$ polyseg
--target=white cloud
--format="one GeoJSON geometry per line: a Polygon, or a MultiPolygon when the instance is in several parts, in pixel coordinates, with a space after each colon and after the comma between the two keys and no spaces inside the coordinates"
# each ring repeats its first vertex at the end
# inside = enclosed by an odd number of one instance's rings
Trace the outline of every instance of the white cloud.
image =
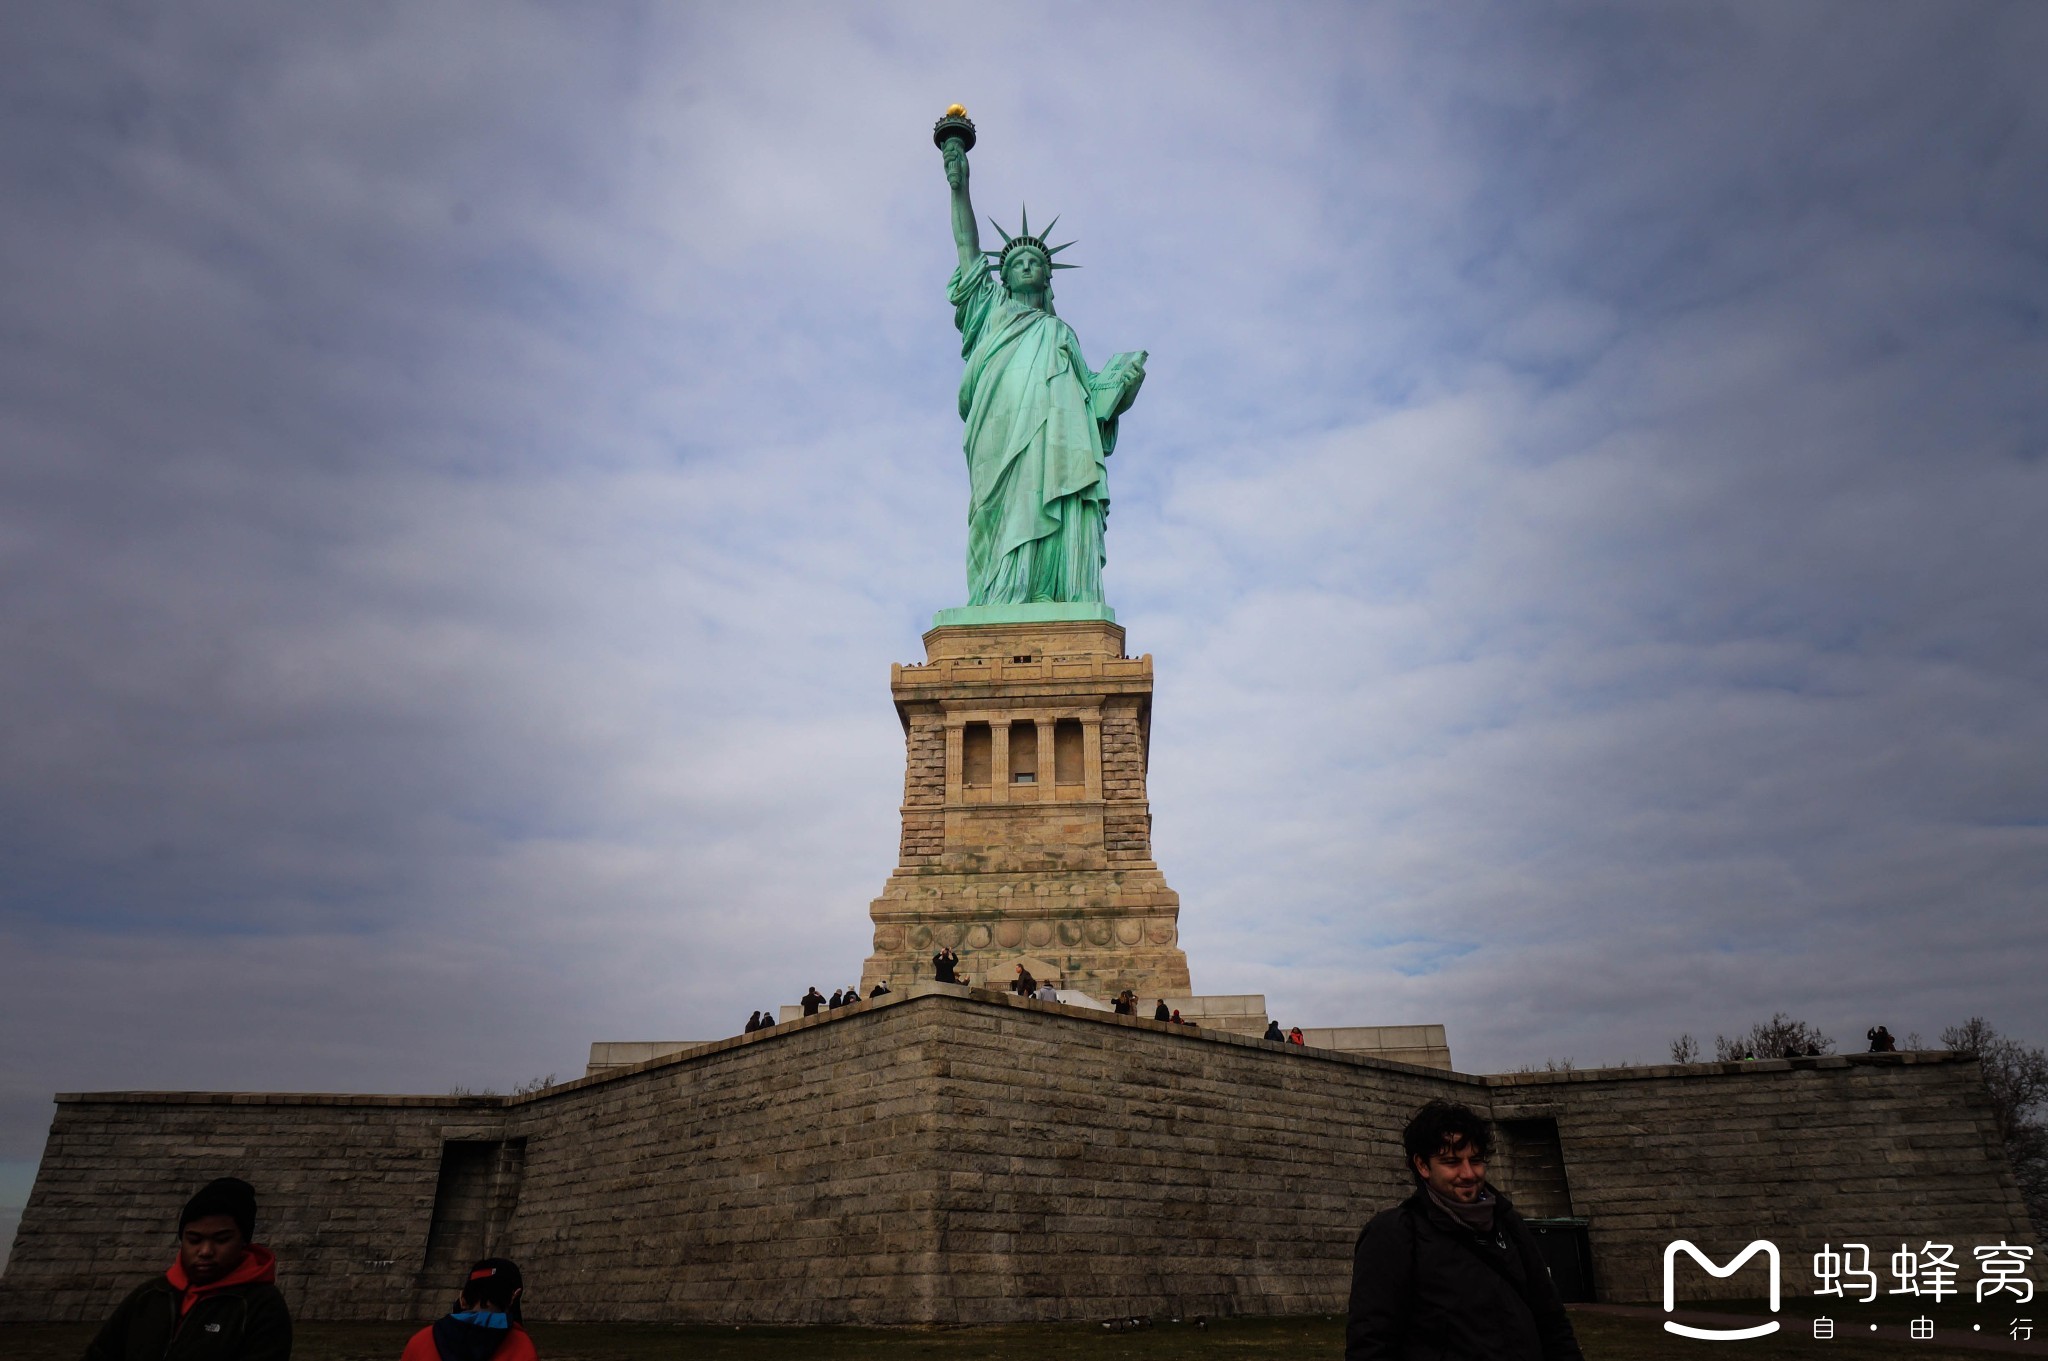
{"type": "Polygon", "coordinates": [[[1974,1011],[2039,1040],[2042,870],[2042,477],[2042,95],[2016,55],[2041,35],[2030,11],[1970,7],[1845,29],[1806,10],[1431,10],[1110,8],[1019,35],[970,10],[561,10],[450,5],[297,14],[37,15],[10,50],[4,256],[32,263],[0,301],[0,707],[0,1021],[49,1040],[7,1072],[0,1154],[31,1156],[50,1090],[145,1085],[446,1088],[576,1069],[589,1039],[719,1034],[757,1006],[853,978],[894,848],[901,751],[886,673],[960,589],[961,496],[943,187],[925,127],[955,97],[981,122],[976,201],[1007,223],[1023,198],[1082,238],[1059,301],[1093,355],[1147,347],[1153,375],[1113,463],[1110,594],[1160,679],[1153,748],[1157,840],[1199,986],[1264,991],[1288,1021],[1445,1021],[1468,1064],[1657,1057],[1669,1033],[1732,1031],[1782,1006],[1849,1038],[1873,1020],[1929,1033],[1974,1011]],[[160,1064],[140,1046],[215,978],[233,979],[239,1025],[160,1064]]]}

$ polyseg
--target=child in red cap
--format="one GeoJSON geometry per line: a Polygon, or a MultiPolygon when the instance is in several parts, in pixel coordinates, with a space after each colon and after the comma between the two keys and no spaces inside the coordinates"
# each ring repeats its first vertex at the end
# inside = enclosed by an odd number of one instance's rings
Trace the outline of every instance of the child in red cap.
{"type": "Polygon", "coordinates": [[[524,1287],[519,1267],[507,1259],[493,1258],[477,1262],[469,1271],[453,1311],[412,1336],[400,1361],[536,1361],[537,1351],[521,1323],[520,1297],[524,1287]]]}

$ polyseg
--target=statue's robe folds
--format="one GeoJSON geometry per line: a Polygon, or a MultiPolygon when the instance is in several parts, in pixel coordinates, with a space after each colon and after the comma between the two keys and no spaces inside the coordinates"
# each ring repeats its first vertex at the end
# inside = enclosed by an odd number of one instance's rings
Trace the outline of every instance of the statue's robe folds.
{"type": "Polygon", "coordinates": [[[971,489],[967,560],[971,605],[1056,601],[1102,602],[1103,529],[1109,503],[1105,461],[1115,444],[1118,417],[1136,395],[1115,360],[1102,375],[1087,369],[1074,331],[1052,313],[1015,302],[988,267],[979,265],[957,268],[948,285],[966,365],[958,396],[971,489]]]}

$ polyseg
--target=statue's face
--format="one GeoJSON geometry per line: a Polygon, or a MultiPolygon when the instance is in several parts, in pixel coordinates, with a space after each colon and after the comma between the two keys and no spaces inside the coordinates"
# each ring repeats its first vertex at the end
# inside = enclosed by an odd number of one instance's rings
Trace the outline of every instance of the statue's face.
{"type": "Polygon", "coordinates": [[[1004,282],[1009,292],[1034,291],[1044,288],[1049,275],[1048,263],[1034,249],[1020,249],[1013,253],[1003,267],[1004,282]]]}

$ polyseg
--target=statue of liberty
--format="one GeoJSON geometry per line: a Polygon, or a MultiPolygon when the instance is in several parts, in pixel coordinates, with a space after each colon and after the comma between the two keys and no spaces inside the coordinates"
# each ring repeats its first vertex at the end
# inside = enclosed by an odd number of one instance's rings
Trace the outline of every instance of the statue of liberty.
{"type": "Polygon", "coordinates": [[[1099,373],[1088,369],[1075,333],[1054,314],[1050,272],[1069,267],[1053,260],[1070,242],[1054,247],[1030,230],[1027,209],[1014,236],[1002,231],[1002,248],[984,252],[969,194],[968,151],[974,143],[973,125],[956,104],[934,129],[951,191],[952,224],[959,262],[948,283],[966,366],[958,396],[971,489],[967,562],[970,606],[1063,602],[1103,603],[1104,526],[1109,503],[1105,463],[1116,442],[1118,418],[1133,403],[1144,378],[1145,351],[1117,354],[1099,373]]]}

